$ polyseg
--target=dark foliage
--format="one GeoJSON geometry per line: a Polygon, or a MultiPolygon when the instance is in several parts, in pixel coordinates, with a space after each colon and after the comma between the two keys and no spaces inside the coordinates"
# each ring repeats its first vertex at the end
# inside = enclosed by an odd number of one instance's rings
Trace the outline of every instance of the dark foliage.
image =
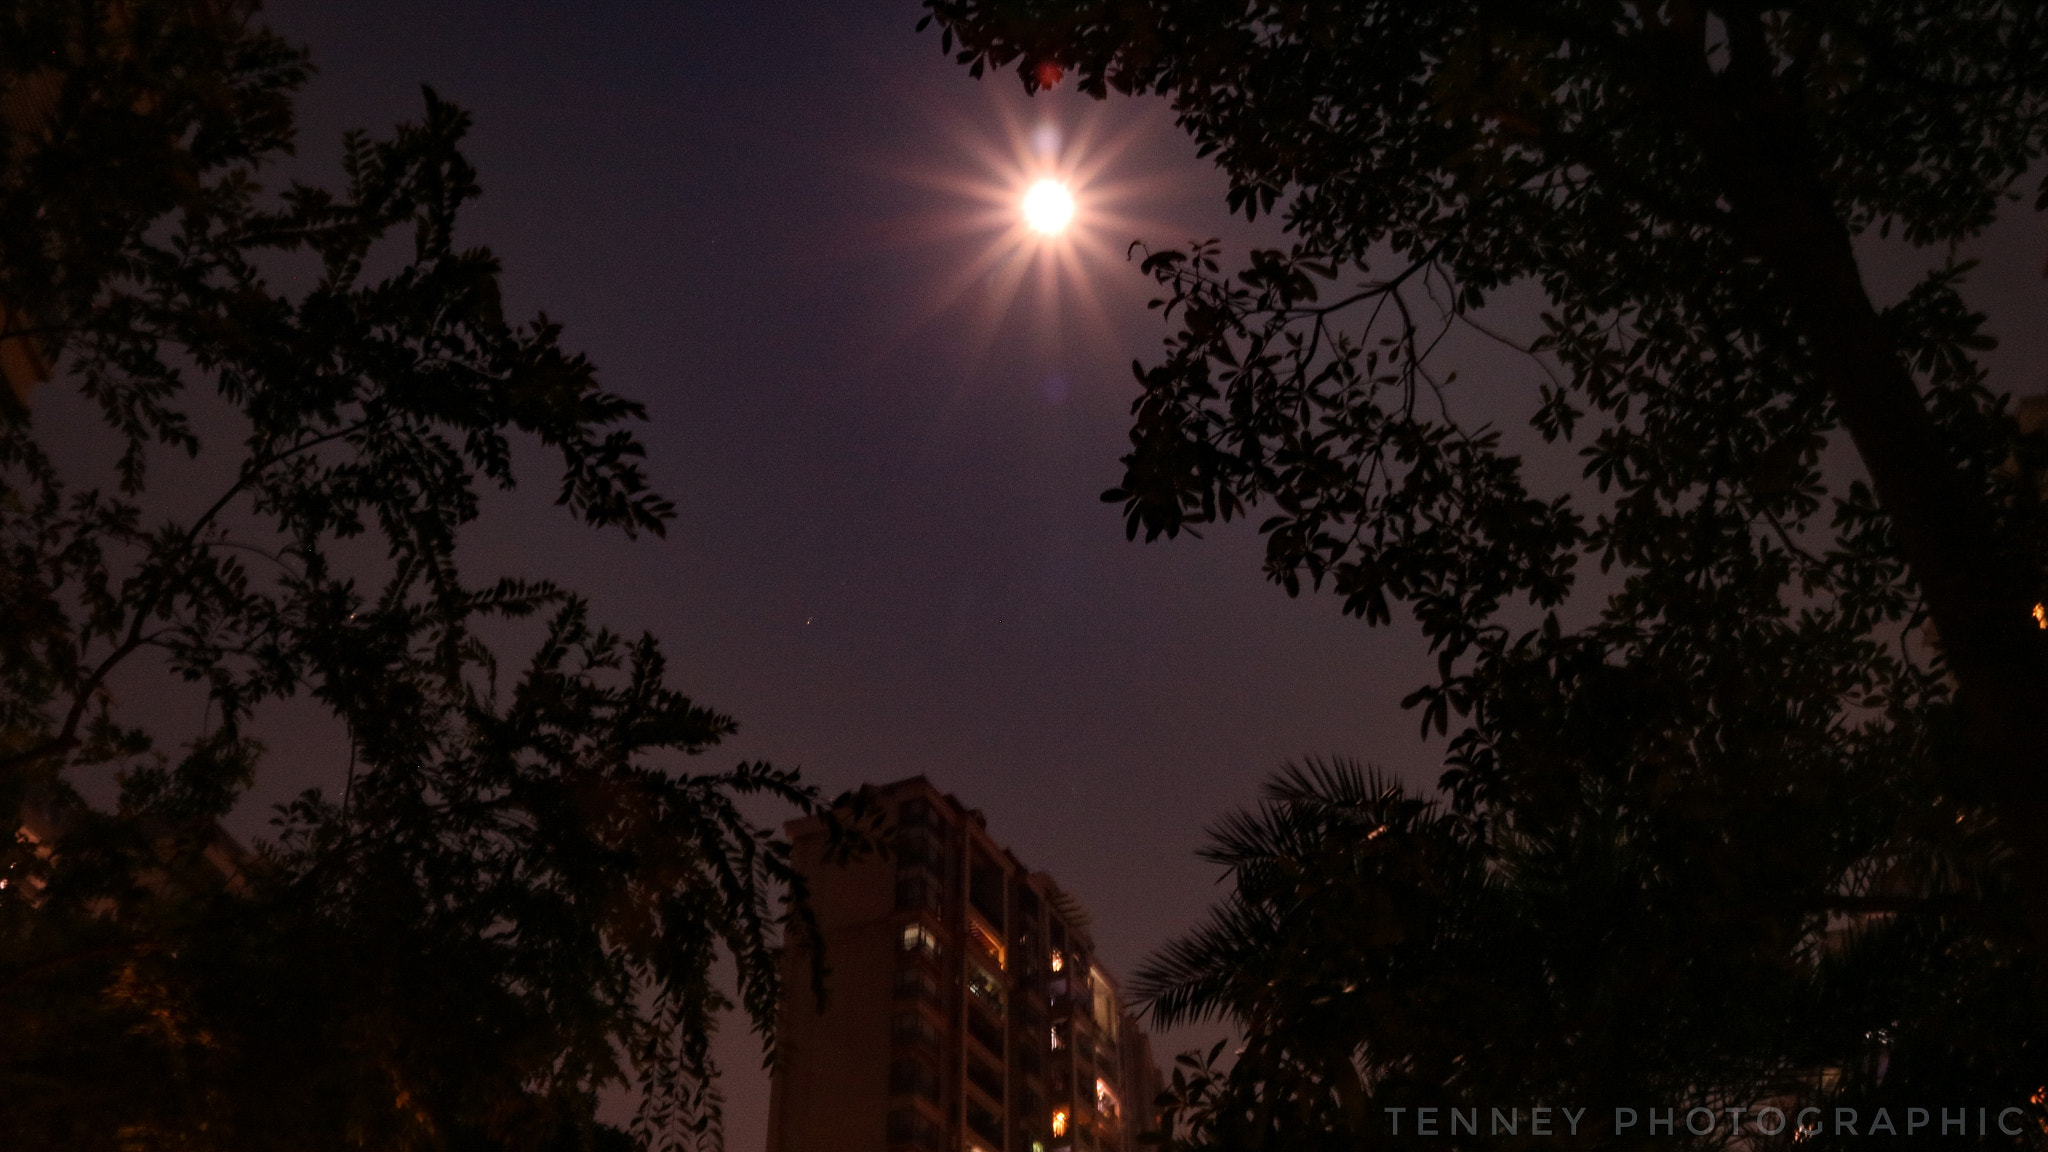
{"type": "MultiPolygon", "coordinates": [[[[1579,1113],[1572,1132],[1553,1110],[1557,1142],[1574,1147],[1668,1146],[1685,1131],[1648,1138],[1646,1121],[1615,1131],[1616,1109],[1712,1109],[1712,1137],[1690,1142],[1716,1148],[1728,1142],[1731,1106],[1751,1139],[1805,1108],[1986,1108],[2031,1132],[2048,1115],[2035,1100],[2048,1010],[2039,997],[2040,969],[2009,931],[1980,912],[2000,896],[1984,866],[1985,828],[1911,828],[1917,814],[1884,787],[1882,764],[1839,782],[1826,812],[1736,794],[1718,782],[1590,770],[1540,827],[1488,821],[1409,794],[1347,763],[1290,768],[1271,781],[1256,812],[1238,813],[1216,829],[1207,856],[1232,872],[1232,891],[1206,924],[1164,950],[1138,976],[1157,1020],[1172,1025],[1192,1018],[1234,1022],[1244,1046],[1225,1063],[1219,1052],[1181,1058],[1165,1101],[1164,1144],[1177,1149],[1333,1149],[1414,1142],[1416,1109],[1522,1110],[1524,1139],[1496,1138],[1487,1123],[1451,1147],[1513,1147],[1527,1141],[1529,1109],[1544,1106],[1579,1113]],[[1831,880],[1877,872],[1873,889],[1902,897],[1833,895],[1831,880]]],[[[1802,1147],[1859,1146],[1823,1133],[1802,1147]]]]}
{"type": "Polygon", "coordinates": [[[22,0],[0,7],[0,92],[8,129],[0,186],[0,339],[55,369],[32,406],[0,396],[0,820],[23,831],[0,860],[0,1145],[25,1148],[610,1148],[642,1143],[715,1147],[722,1138],[709,1039],[729,999],[714,974],[724,965],[763,1041],[771,1040],[780,929],[806,914],[785,845],[742,811],[748,796],[823,810],[795,773],[755,764],[692,774],[679,759],[714,747],[734,723],[670,688],[658,644],[601,629],[573,593],[546,581],[470,578],[456,548],[491,487],[509,488],[521,440],[558,461],[557,503],[592,526],[659,534],[672,511],[642,473],[637,404],[607,391],[544,315],[521,325],[504,316],[494,255],[458,242],[460,212],[479,187],[459,148],[467,117],[427,91],[423,117],[386,138],[348,137],[342,189],[257,183],[292,143],[292,97],[308,71],[302,53],[256,26],[243,6],[178,0],[22,0]],[[341,797],[309,792],[279,813],[277,841],[246,852],[217,826],[266,765],[249,725],[261,705],[300,694],[336,717],[351,775],[341,797]],[[77,393],[103,423],[115,467],[50,447],[33,411],[54,389],[77,393]],[[134,702],[179,694],[207,716],[203,737],[172,748],[135,717],[134,702]],[[597,1122],[597,1095],[611,1087],[643,1095],[632,1134],[597,1122]],[[75,781],[95,770],[121,781],[112,807],[88,804],[75,781]],[[533,654],[505,669],[487,639],[538,635],[533,654]]]}
{"type": "Polygon", "coordinates": [[[1232,211],[1280,214],[1291,245],[1250,254],[1233,274],[1215,243],[1145,254],[1173,333],[1140,382],[1123,482],[1108,495],[1148,541],[1260,511],[1268,576],[1291,592],[1324,587],[1370,624],[1412,615],[1440,656],[1439,676],[1408,699],[1448,742],[1447,811],[1425,808],[1351,774],[1283,778],[1262,817],[1227,826],[1217,850],[1237,884],[1217,923],[1161,959],[1149,986],[1162,1012],[1227,1015],[1252,1037],[1236,1067],[1183,1075],[1177,1139],[1223,1147],[1356,1147],[1371,1104],[1752,1100],[1770,1092],[2024,1104],[2045,1077],[2039,956],[2048,932],[2048,647],[2030,612],[2043,597],[2042,449],[1976,359],[1993,339],[1961,294],[1971,266],[1953,257],[1888,308],[1864,289],[1853,244],[1961,245],[1982,232],[2048,149],[2048,15],[2036,4],[1453,2],[1204,3],[1175,0],[927,0],[949,48],[973,72],[1014,64],[1028,89],[1065,76],[1085,91],[1161,94],[1230,179],[1232,211]],[[1522,351],[1535,384],[1452,373],[1439,348],[1458,331],[1522,351]],[[1508,290],[1541,292],[1540,328],[1517,341],[1484,308],[1508,290]]]}

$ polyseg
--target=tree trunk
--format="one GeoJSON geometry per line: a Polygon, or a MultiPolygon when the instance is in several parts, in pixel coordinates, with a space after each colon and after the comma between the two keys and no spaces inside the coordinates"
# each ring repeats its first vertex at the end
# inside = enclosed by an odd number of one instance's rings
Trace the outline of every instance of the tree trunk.
{"type": "Polygon", "coordinates": [[[1794,322],[1810,346],[1815,370],[1853,440],[1926,602],[1960,699],[1983,779],[2016,864],[2014,879],[2031,932],[2048,955],[2048,639],[2032,616],[2038,585],[1999,545],[1987,501],[1949,456],[1916,383],[1864,287],[1848,231],[1811,164],[1797,108],[1788,100],[1762,114],[1694,119],[1710,156],[1726,177],[1725,187],[1741,236],[1786,286],[1794,322]]]}
{"type": "Polygon", "coordinates": [[[2016,879],[2038,942],[2048,951],[2048,712],[2048,637],[2033,619],[2036,585],[1998,546],[1989,509],[1946,453],[1917,387],[1861,283],[1846,233],[1830,214],[1835,236],[1791,236],[1771,261],[1799,298],[1794,317],[1813,348],[1815,367],[1864,463],[1882,506],[1892,520],[1908,564],[1922,590],[1960,696],[1975,751],[1983,758],[1983,775],[2019,868],[2016,879]]]}
{"type": "Polygon", "coordinates": [[[1680,19],[1649,35],[1630,82],[1699,144],[1730,211],[1736,236],[1779,277],[1795,324],[1809,345],[1815,371],[1854,442],[1928,608],[1959,697],[1982,781],[2013,857],[2012,877],[2025,920],[2044,956],[2048,956],[2048,679],[2048,636],[2032,618],[2039,583],[1999,547],[1991,507],[1947,452],[1919,390],[1864,286],[1850,236],[1815,159],[1803,102],[1803,65],[1786,69],[1770,48],[1756,10],[1724,10],[1730,63],[1718,74],[1705,56],[1704,12],[1687,6],[1680,19]]]}

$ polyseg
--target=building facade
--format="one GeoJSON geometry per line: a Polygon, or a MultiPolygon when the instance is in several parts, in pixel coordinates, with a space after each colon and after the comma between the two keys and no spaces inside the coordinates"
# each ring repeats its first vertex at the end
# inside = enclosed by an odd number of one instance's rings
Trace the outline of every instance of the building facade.
{"type": "Polygon", "coordinates": [[[1095,961],[1087,914],[1048,874],[1030,870],[991,837],[982,816],[919,777],[871,790],[887,818],[895,851],[847,865],[825,865],[827,838],[821,821],[804,819],[789,826],[796,862],[808,881],[830,970],[825,1008],[809,993],[809,952],[795,946],[785,955],[785,999],[773,1077],[768,1152],[1138,1152],[1137,1136],[1150,1126],[1161,1082],[1147,1040],[1107,972],[1095,961]]]}

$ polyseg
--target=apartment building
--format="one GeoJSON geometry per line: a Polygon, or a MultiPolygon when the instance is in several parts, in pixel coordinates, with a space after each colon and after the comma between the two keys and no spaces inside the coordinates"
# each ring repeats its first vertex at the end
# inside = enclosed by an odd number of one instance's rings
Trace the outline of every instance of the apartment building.
{"type": "Polygon", "coordinates": [[[794,947],[785,960],[787,989],[773,1080],[768,1152],[1137,1152],[1162,1083],[1145,1036],[1095,955],[1088,915],[1049,875],[1031,870],[994,839],[981,815],[919,776],[872,790],[892,827],[894,853],[848,865],[825,865],[825,829],[815,818],[789,825],[796,861],[811,887],[831,975],[823,1011],[809,993],[809,955],[794,947]]]}

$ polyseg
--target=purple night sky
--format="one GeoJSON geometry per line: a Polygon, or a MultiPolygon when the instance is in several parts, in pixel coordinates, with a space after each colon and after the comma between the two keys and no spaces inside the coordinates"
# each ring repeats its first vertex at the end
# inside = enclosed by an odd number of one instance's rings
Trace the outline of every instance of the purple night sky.
{"type": "MultiPolygon", "coordinates": [[[[827,791],[921,773],[986,812],[997,837],[1078,894],[1094,913],[1102,956],[1119,973],[1196,920],[1216,894],[1214,870],[1193,857],[1207,823],[1252,797],[1263,775],[1289,757],[1345,751],[1431,778],[1431,759],[1396,700],[1427,673],[1415,639],[1339,617],[1333,600],[1291,600],[1259,576],[1259,543],[1247,529],[1147,547],[1125,542],[1119,510],[1097,498],[1119,479],[1134,356],[1151,357],[1163,332],[1126,244],[1251,234],[1222,214],[1223,180],[1178,132],[1162,102],[1092,102],[1069,91],[1029,100],[1012,77],[978,85],[914,29],[916,4],[403,4],[283,0],[266,10],[272,24],[312,48],[320,72],[302,103],[302,175],[333,180],[339,133],[417,115],[421,81],[474,112],[470,152],[485,186],[469,235],[503,257],[513,312],[548,311],[615,389],[646,403],[652,476],[681,512],[665,541],[590,533],[547,506],[544,477],[488,514],[469,542],[474,570],[554,576],[590,595],[613,626],[662,636],[679,686],[739,719],[742,733],[718,756],[798,765],[827,791]],[[1004,187],[986,160],[1044,124],[1088,150],[1131,221],[1100,229],[1104,252],[1049,292],[1033,267],[1013,293],[1001,265],[979,277],[996,237],[973,187],[1004,187]]],[[[766,1078],[743,1033],[727,1038],[730,1147],[751,1152],[765,1140],[766,1078]]],[[[269,733],[274,761],[329,765],[337,785],[343,762],[313,727],[269,733]]],[[[316,781],[277,771],[272,800],[316,781]]],[[[1162,1057],[1202,1037],[1165,1037],[1162,1057]]]]}
{"type": "MultiPolygon", "coordinates": [[[[514,313],[545,309],[600,366],[609,387],[645,402],[652,476],[681,513],[665,541],[593,534],[549,506],[546,476],[498,502],[466,543],[472,571],[554,577],[590,595],[605,622],[663,638],[678,686],[739,719],[742,734],[713,756],[796,765],[827,791],[921,773],[988,814],[991,832],[1090,906],[1103,959],[1119,974],[1197,919],[1218,893],[1214,870],[1193,856],[1208,823],[1253,797],[1263,776],[1287,758],[1336,753],[1373,761],[1420,785],[1435,778],[1435,753],[1397,701],[1432,671],[1408,628],[1366,629],[1325,596],[1292,601],[1259,575],[1260,543],[1245,525],[1170,544],[1127,544],[1118,509],[1097,499],[1120,475],[1135,357],[1153,359],[1164,331],[1125,244],[1220,236],[1239,245],[1274,232],[1224,217],[1224,184],[1155,101],[1092,102],[1066,90],[1029,100],[1011,75],[975,83],[915,27],[916,0],[836,4],[272,0],[266,19],[311,49],[320,71],[302,102],[301,176],[333,180],[340,132],[416,116],[422,81],[475,114],[470,150],[487,193],[470,217],[469,238],[502,256],[514,313]],[[988,162],[1044,125],[1094,160],[1122,218],[1095,228],[1103,249],[1060,280],[1005,263],[973,188],[1003,186],[988,162]]],[[[2048,363],[2038,218],[2027,220],[2023,243],[2000,245],[1981,283],[2034,323],[2002,326],[2005,365],[2048,363]]],[[[268,718],[273,768],[256,808],[315,783],[338,788],[346,757],[325,727],[288,707],[268,718]]],[[[738,1032],[727,1038],[730,1147],[755,1152],[765,1139],[766,1077],[738,1032]]],[[[1534,393],[1535,367],[1494,355],[1479,374],[1505,393],[1534,393]]],[[[1161,1058],[1202,1038],[1192,1031],[1163,1039],[1161,1058]]],[[[2039,391],[2039,368],[2008,386],[2039,391]]]]}

